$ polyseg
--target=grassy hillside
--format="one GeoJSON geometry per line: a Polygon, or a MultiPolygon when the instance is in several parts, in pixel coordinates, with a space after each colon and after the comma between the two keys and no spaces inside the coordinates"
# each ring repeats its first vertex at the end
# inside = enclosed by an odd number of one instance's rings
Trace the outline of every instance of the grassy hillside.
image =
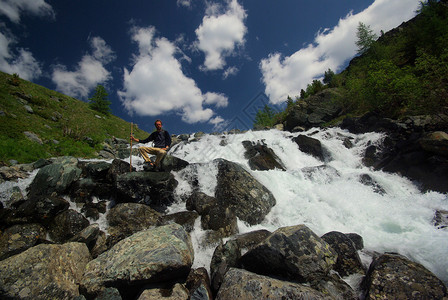
{"type": "MultiPolygon", "coordinates": [[[[89,104],[5,73],[0,72],[0,165],[9,163],[10,159],[16,160],[20,163],[32,162],[40,158],[46,158],[55,156],[70,155],[89,158],[95,157],[98,151],[102,149],[104,140],[113,136],[118,138],[129,139],[130,123],[112,115],[103,115],[89,108],[89,104]],[[31,141],[23,132],[33,132],[42,142],[31,141]]],[[[134,132],[137,137],[146,137],[147,133],[134,127],[134,132]]]]}

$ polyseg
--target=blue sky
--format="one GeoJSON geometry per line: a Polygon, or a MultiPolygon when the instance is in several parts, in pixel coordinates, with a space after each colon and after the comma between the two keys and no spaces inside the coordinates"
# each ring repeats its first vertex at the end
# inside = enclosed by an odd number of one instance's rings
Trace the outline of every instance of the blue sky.
{"type": "Polygon", "coordinates": [[[0,0],[0,70],[11,74],[18,73],[20,77],[85,101],[93,95],[94,88],[100,84],[107,88],[113,113],[149,132],[154,129],[154,120],[160,117],[169,133],[213,132],[234,129],[251,129],[255,111],[268,102],[275,108],[281,108],[289,94],[293,98],[314,79],[321,79],[325,70],[341,71],[356,53],[356,28],[360,21],[370,26],[376,33],[388,31],[413,17],[421,1],[417,0],[231,0],[224,1],[194,0],[80,0],[72,1],[50,0],[0,0]]]}

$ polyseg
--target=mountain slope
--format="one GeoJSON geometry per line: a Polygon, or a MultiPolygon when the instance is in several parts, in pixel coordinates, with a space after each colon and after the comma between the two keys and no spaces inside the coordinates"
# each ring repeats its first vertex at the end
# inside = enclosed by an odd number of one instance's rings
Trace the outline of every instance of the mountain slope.
{"type": "MultiPolygon", "coordinates": [[[[131,124],[113,115],[104,115],[89,108],[89,104],[8,74],[0,72],[0,164],[8,164],[10,160],[15,160],[22,164],[34,161],[40,158],[46,158],[54,156],[70,155],[89,158],[95,157],[98,151],[102,149],[102,141],[113,136],[128,140],[131,124]]],[[[134,126],[134,132],[137,137],[146,137],[147,133],[134,126]]]]}

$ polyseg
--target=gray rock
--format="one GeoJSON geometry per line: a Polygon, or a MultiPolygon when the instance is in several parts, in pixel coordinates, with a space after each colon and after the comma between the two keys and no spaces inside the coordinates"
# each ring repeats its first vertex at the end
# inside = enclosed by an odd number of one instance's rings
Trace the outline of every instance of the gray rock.
{"type": "Polygon", "coordinates": [[[261,274],[280,276],[300,282],[308,282],[326,276],[336,262],[338,256],[331,246],[304,225],[293,226],[280,228],[273,233],[265,240],[257,245],[242,256],[241,262],[245,269],[261,274]]]}
{"type": "Polygon", "coordinates": [[[363,266],[357,251],[354,244],[351,239],[344,234],[344,233],[333,231],[325,234],[321,237],[324,240],[336,251],[338,255],[336,263],[334,269],[343,277],[356,273],[363,274],[365,273],[363,266]]]}
{"type": "Polygon", "coordinates": [[[235,163],[222,159],[217,159],[218,171],[216,192],[215,196],[222,207],[230,207],[237,214],[238,218],[252,225],[260,223],[270,211],[272,207],[276,204],[276,200],[270,191],[239,165],[235,163]]]}
{"type": "Polygon", "coordinates": [[[246,150],[245,153],[245,158],[248,159],[248,163],[252,170],[268,170],[279,169],[284,171],[286,170],[284,166],[279,157],[275,154],[273,150],[266,146],[263,141],[255,143],[248,141],[242,141],[243,145],[246,150]]]}
{"type": "Polygon", "coordinates": [[[84,229],[89,226],[90,222],[81,214],[71,209],[69,209],[62,212],[55,217],[50,227],[49,233],[51,238],[58,243],[62,243],[67,241],[72,238],[79,233],[84,229]]]}
{"type": "Polygon", "coordinates": [[[440,131],[436,131],[438,132],[433,132],[426,135],[426,136],[419,140],[419,143],[422,148],[426,151],[441,155],[448,156],[448,135],[446,132],[440,131]]]}
{"type": "Polygon", "coordinates": [[[143,291],[143,292],[137,300],[157,300],[161,299],[170,300],[186,300],[190,299],[188,290],[182,285],[178,283],[176,284],[175,284],[172,290],[161,289],[155,288],[157,289],[148,289],[143,291]]]}
{"type": "Polygon", "coordinates": [[[433,220],[433,224],[439,229],[447,228],[448,226],[448,211],[444,210],[436,210],[433,220]]]}
{"type": "Polygon", "coordinates": [[[299,147],[300,151],[311,155],[317,158],[322,161],[324,161],[324,155],[323,148],[320,141],[314,138],[304,135],[298,135],[297,137],[293,138],[293,140],[299,147]]]}
{"type": "Polygon", "coordinates": [[[365,299],[443,299],[448,296],[446,286],[432,273],[421,265],[411,261],[400,255],[392,253],[386,253],[371,263],[369,270],[362,284],[366,290],[366,295],[365,299]]]}
{"type": "Polygon", "coordinates": [[[41,239],[45,239],[46,231],[44,227],[39,224],[21,224],[19,225],[15,225],[6,229],[0,236],[0,260],[2,260],[13,255],[20,253],[36,245],[37,242],[41,239]]]}
{"type": "Polygon", "coordinates": [[[118,194],[118,202],[128,202],[143,203],[160,212],[165,211],[168,206],[174,202],[174,197],[173,192],[177,184],[177,182],[172,174],[167,172],[134,172],[130,173],[127,173],[117,176],[116,182],[116,186],[118,194]]]}
{"type": "Polygon", "coordinates": [[[28,198],[50,195],[55,192],[61,195],[65,193],[73,182],[77,180],[80,176],[82,170],[77,167],[78,159],[71,157],[64,157],[56,159],[52,164],[40,168],[33,181],[28,188],[28,198]]]}
{"type": "Polygon", "coordinates": [[[28,105],[24,105],[25,110],[29,113],[32,114],[34,113],[33,109],[28,105]]]}
{"type": "Polygon", "coordinates": [[[42,140],[34,133],[28,131],[24,131],[26,132],[23,132],[26,138],[28,138],[28,139],[41,145],[43,144],[42,140]]]}
{"type": "Polygon", "coordinates": [[[84,243],[68,243],[61,245],[51,245],[41,244],[33,247],[17,255],[8,258],[0,262],[0,294],[2,298],[7,299],[72,299],[79,295],[78,283],[80,283],[86,265],[91,258],[89,251],[84,243]]]}
{"type": "Polygon", "coordinates": [[[212,300],[213,296],[212,292],[210,288],[210,282],[208,273],[205,268],[202,267],[197,269],[192,269],[189,274],[186,281],[186,287],[189,291],[189,295],[191,300],[212,300]]]}
{"type": "Polygon", "coordinates": [[[241,250],[238,246],[238,243],[234,240],[230,240],[223,245],[221,244],[216,247],[211,260],[210,266],[211,284],[211,288],[215,295],[218,291],[224,279],[226,272],[231,268],[236,267],[236,268],[240,267],[241,250]]]}
{"type": "Polygon", "coordinates": [[[218,200],[214,197],[209,196],[205,193],[196,191],[195,193],[194,191],[186,201],[186,208],[191,211],[196,210],[200,215],[205,214],[206,214],[209,209],[213,207],[218,205],[218,200]]]}
{"type": "Polygon", "coordinates": [[[89,294],[94,295],[98,294],[107,287],[115,287],[121,291],[128,290],[132,285],[132,290],[138,290],[138,287],[148,283],[154,283],[186,278],[189,272],[194,259],[194,253],[190,238],[187,232],[179,224],[171,224],[166,226],[158,227],[139,232],[121,241],[115,245],[109,250],[88,263],[81,284],[81,288],[89,294]]]}
{"type": "Polygon", "coordinates": [[[272,299],[333,299],[329,296],[325,295],[318,291],[303,285],[286,281],[283,281],[260,275],[255,274],[245,270],[231,268],[226,274],[222,285],[217,295],[216,300],[226,300],[243,299],[247,300],[272,299]]]}
{"type": "Polygon", "coordinates": [[[167,224],[176,223],[183,226],[184,228],[187,232],[191,232],[194,230],[194,226],[195,222],[199,215],[197,212],[187,211],[183,211],[177,213],[166,215],[162,217],[162,224],[167,225],[167,224]]]}
{"type": "Polygon", "coordinates": [[[133,203],[121,203],[112,208],[107,215],[108,229],[109,234],[113,236],[119,236],[121,239],[129,236],[139,231],[147,229],[153,226],[159,225],[161,218],[161,214],[147,206],[148,205],[133,203]]]}

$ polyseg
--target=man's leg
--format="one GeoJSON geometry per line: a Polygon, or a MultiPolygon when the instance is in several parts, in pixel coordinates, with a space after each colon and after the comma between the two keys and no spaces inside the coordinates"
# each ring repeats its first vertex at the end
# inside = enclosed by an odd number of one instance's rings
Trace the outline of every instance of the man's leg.
{"type": "Polygon", "coordinates": [[[161,160],[165,157],[166,153],[166,151],[159,148],[151,147],[145,147],[143,146],[138,149],[141,155],[146,162],[150,162],[151,164],[151,161],[148,155],[148,154],[155,155],[156,155],[156,159],[155,164],[156,167],[159,167],[160,165],[161,160]]]}
{"type": "Polygon", "coordinates": [[[156,159],[155,164],[158,169],[161,165],[161,162],[164,157],[166,156],[166,151],[162,149],[158,148],[152,148],[155,149],[156,155],[156,159]]]}

